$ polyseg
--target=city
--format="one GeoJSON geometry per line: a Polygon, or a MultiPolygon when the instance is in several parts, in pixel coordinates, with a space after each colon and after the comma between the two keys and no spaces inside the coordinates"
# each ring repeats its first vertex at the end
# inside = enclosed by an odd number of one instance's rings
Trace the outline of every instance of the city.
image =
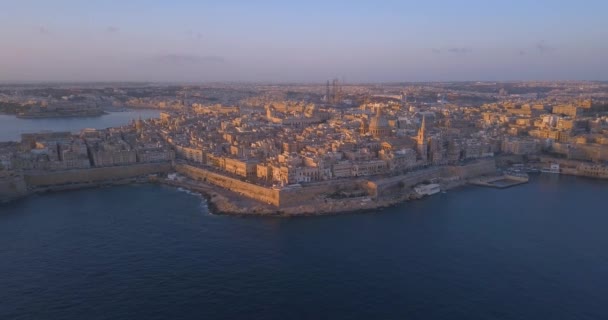
{"type": "Polygon", "coordinates": [[[152,108],[161,110],[159,118],[137,119],[121,127],[64,132],[23,133],[20,142],[2,143],[2,195],[5,200],[33,192],[79,188],[114,183],[136,178],[201,190],[222,213],[286,214],[291,215],[345,212],[382,207],[412,198],[413,188],[422,183],[436,182],[445,190],[465,184],[473,178],[496,175],[498,169],[507,169],[514,164],[545,171],[553,167],[559,173],[608,179],[608,84],[599,82],[437,83],[371,85],[342,83],[338,78],[324,84],[312,85],[146,86],[112,87],[105,85],[50,87],[3,87],[1,99],[6,111],[10,105],[17,115],[34,108],[39,117],[47,113],[53,118],[57,109],[45,110],[57,100],[64,102],[64,110],[73,110],[79,116],[81,104],[88,104],[101,112],[123,108],[152,108]]]}
{"type": "Polygon", "coordinates": [[[369,319],[447,320],[608,319],[608,249],[606,197],[608,193],[608,0],[524,0],[498,1],[471,0],[295,1],[192,0],[25,0],[1,2],[0,16],[0,320],[76,320],[369,319]]]}

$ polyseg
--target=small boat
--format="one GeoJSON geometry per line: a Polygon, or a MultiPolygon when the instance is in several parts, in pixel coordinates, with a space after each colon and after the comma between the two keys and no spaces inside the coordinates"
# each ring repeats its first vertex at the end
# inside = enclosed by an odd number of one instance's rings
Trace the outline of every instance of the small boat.
{"type": "Polygon", "coordinates": [[[541,172],[545,173],[549,173],[558,174],[560,173],[560,165],[558,164],[551,164],[549,168],[545,168],[541,169],[541,172]]]}
{"type": "Polygon", "coordinates": [[[414,188],[414,190],[418,195],[423,196],[427,196],[436,194],[440,192],[440,185],[438,184],[426,184],[424,185],[420,185],[414,188]]]}

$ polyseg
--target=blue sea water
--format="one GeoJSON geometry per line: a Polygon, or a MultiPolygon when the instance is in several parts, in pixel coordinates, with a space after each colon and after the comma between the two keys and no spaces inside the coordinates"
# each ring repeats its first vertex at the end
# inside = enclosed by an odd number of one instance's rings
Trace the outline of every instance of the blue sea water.
{"type": "Polygon", "coordinates": [[[87,128],[104,129],[109,127],[113,127],[125,125],[136,119],[158,118],[160,110],[137,109],[120,112],[112,112],[98,117],[50,118],[42,118],[38,119],[24,118],[18,118],[12,115],[4,115],[0,114],[0,141],[19,141],[21,133],[33,133],[46,130],[57,131],[65,131],[78,132],[82,129],[87,128]]]}
{"type": "Polygon", "coordinates": [[[297,218],[249,218],[213,215],[209,213],[202,198],[172,188],[149,185],[112,187],[34,196],[0,207],[0,319],[608,319],[608,211],[607,206],[608,182],[563,176],[539,175],[526,185],[502,190],[467,187],[369,214],[297,218]]]}

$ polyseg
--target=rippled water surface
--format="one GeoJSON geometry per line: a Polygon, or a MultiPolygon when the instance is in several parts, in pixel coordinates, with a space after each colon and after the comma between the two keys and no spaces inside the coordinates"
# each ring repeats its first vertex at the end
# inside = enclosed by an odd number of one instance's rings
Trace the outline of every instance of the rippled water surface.
{"type": "Polygon", "coordinates": [[[33,133],[46,130],[55,131],[65,131],[78,132],[82,129],[87,128],[104,129],[110,127],[125,125],[136,119],[158,118],[160,111],[156,110],[137,109],[123,112],[110,112],[105,115],[97,117],[77,118],[52,118],[28,119],[18,118],[14,116],[0,114],[0,141],[19,141],[21,133],[33,133]]]}
{"type": "Polygon", "coordinates": [[[503,190],[468,187],[382,211],[378,213],[305,218],[248,218],[210,215],[201,198],[175,189],[151,185],[104,188],[34,196],[8,205],[0,206],[0,319],[608,319],[608,231],[608,182],[576,178],[541,175],[526,185],[503,190]]]}

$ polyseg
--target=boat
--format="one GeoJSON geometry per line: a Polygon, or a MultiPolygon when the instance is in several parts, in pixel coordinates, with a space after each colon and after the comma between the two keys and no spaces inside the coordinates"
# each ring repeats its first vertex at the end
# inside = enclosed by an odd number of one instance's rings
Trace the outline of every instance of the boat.
{"type": "Polygon", "coordinates": [[[560,173],[560,165],[558,164],[551,164],[549,168],[543,168],[542,167],[541,172],[545,173],[549,173],[558,174],[560,173]]]}
{"type": "Polygon", "coordinates": [[[431,183],[433,184],[428,184],[420,185],[414,188],[414,190],[418,195],[423,196],[427,196],[436,194],[440,192],[441,191],[440,186],[441,185],[437,184],[431,183]]]}

